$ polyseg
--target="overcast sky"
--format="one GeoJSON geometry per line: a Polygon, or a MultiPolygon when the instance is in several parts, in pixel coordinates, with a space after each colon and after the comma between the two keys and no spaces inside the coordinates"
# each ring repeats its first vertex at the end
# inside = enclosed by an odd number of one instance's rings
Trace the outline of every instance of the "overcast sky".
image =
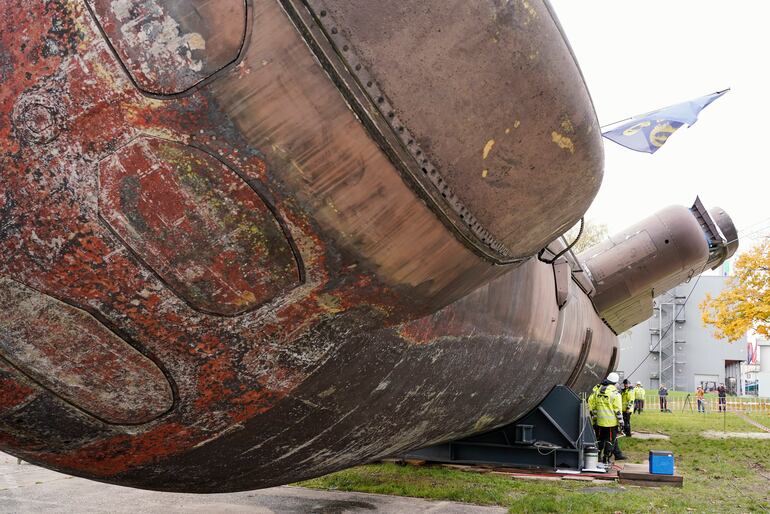
{"type": "Polygon", "coordinates": [[[702,111],[698,122],[691,128],[683,127],[654,155],[633,152],[605,139],[606,164],[603,186],[586,217],[607,224],[612,234],[669,204],[691,205],[697,194],[708,208],[719,205],[729,213],[742,234],[742,251],[755,242],[749,239],[770,234],[770,169],[768,155],[770,148],[770,73],[768,69],[770,2],[663,1],[621,2],[614,0],[551,0],[581,67],[602,125],[728,88],[732,90],[702,111]]]}

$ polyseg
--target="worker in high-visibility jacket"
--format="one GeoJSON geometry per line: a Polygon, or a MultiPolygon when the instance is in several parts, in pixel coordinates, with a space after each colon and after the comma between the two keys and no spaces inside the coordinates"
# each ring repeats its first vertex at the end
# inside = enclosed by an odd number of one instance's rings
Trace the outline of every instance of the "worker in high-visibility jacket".
{"type": "Polygon", "coordinates": [[[624,432],[626,436],[631,437],[631,416],[633,412],[635,404],[635,388],[632,387],[628,379],[623,379],[623,386],[621,392],[622,406],[623,410],[622,412],[624,424],[624,432]]]}
{"type": "Polygon", "coordinates": [[[588,400],[589,410],[596,435],[600,461],[608,465],[616,447],[618,432],[623,427],[622,406],[622,400],[621,395],[616,386],[620,376],[612,371],[602,383],[595,386],[588,400]]]}
{"type": "Polygon", "coordinates": [[[635,391],[634,413],[642,413],[644,408],[645,394],[646,392],[642,386],[641,382],[637,381],[634,391],[635,391]]]}

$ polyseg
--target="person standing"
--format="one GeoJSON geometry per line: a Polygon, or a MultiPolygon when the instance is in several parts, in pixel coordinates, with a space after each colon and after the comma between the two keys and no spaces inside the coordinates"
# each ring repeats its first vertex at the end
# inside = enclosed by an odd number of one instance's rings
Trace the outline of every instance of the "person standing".
{"type": "Polygon", "coordinates": [[[705,394],[704,390],[702,386],[698,386],[695,394],[696,396],[698,412],[701,413],[701,412],[705,414],[705,402],[704,398],[705,394]]]}
{"type": "Polygon", "coordinates": [[[668,412],[667,405],[667,401],[668,391],[664,384],[660,385],[659,392],[660,412],[668,412]]]}
{"type": "Polygon", "coordinates": [[[644,406],[644,398],[646,393],[642,386],[641,382],[637,381],[634,391],[635,395],[634,406],[634,413],[638,413],[641,414],[643,410],[644,406]]]}
{"type": "Polygon", "coordinates": [[[726,411],[726,394],[727,390],[723,383],[720,383],[719,387],[717,388],[718,396],[719,412],[726,411]]]}
{"type": "Polygon", "coordinates": [[[624,432],[627,437],[631,437],[631,417],[635,404],[635,388],[631,387],[629,380],[624,378],[623,383],[623,388],[621,394],[623,412],[622,412],[624,424],[624,432]]]}
{"type": "Polygon", "coordinates": [[[611,456],[615,453],[619,429],[623,428],[622,403],[621,395],[615,386],[619,379],[618,373],[612,372],[599,384],[595,386],[588,400],[589,411],[596,434],[600,463],[609,464],[611,456]]]}

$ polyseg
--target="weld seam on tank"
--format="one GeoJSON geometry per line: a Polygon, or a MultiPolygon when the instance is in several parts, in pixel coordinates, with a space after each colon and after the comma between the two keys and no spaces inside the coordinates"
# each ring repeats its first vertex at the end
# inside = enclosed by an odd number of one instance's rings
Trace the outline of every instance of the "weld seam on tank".
{"type": "Polygon", "coordinates": [[[311,0],[279,0],[285,12],[369,134],[400,172],[405,181],[427,204],[444,224],[475,254],[498,265],[516,264],[528,260],[530,256],[512,256],[509,250],[499,242],[477,221],[468,208],[464,206],[434,166],[427,158],[405,125],[399,121],[387,98],[360,61],[349,41],[345,38],[336,23],[323,22],[331,17],[323,6],[319,9],[310,4],[319,3],[311,0]],[[451,208],[451,213],[442,207],[441,203],[447,203],[451,208]],[[345,56],[354,56],[355,62],[341,55],[344,51],[345,56]],[[303,6],[308,16],[303,16],[303,6]],[[382,121],[388,130],[383,130],[382,121]]]}
{"type": "Polygon", "coordinates": [[[564,383],[568,388],[573,388],[577,382],[586,363],[592,346],[593,338],[593,330],[590,328],[586,328],[586,332],[581,345],[581,349],[573,369],[568,380],[564,383]]]}

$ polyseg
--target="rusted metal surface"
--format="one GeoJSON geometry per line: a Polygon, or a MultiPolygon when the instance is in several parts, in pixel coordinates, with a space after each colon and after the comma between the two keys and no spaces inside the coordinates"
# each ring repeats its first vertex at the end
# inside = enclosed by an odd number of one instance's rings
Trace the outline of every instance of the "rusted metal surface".
{"type": "MultiPolygon", "coordinates": [[[[617,339],[594,311],[576,261],[567,258],[573,272],[528,258],[581,215],[601,178],[601,145],[584,85],[553,20],[540,2],[481,2],[435,6],[437,27],[448,23],[453,39],[402,34],[403,43],[443,44],[450,58],[475,60],[474,48],[490,50],[482,65],[489,94],[467,95],[468,80],[460,71],[448,74],[449,58],[435,53],[432,63],[450,85],[427,73],[425,87],[386,69],[397,47],[379,55],[351,17],[356,45],[398,113],[467,210],[455,210],[434,183],[413,176],[414,157],[397,128],[380,119],[342,60],[324,60],[337,44],[324,37],[324,24],[304,25],[312,11],[275,0],[191,2],[164,1],[0,0],[0,279],[7,289],[0,324],[0,448],[30,461],[73,474],[130,486],[177,491],[232,491],[286,483],[510,422],[536,405],[554,384],[570,381],[579,390],[588,389],[608,371],[617,339]],[[449,16],[457,8],[489,34],[499,31],[503,50],[497,53],[449,16]],[[470,213],[484,231],[463,230],[462,212],[470,213]],[[514,257],[511,262],[484,239],[490,233],[514,257]],[[441,103],[463,90],[463,97],[449,107],[441,103]],[[526,65],[511,71],[510,56],[526,65]],[[485,177],[478,166],[492,161],[485,177]]],[[[426,12],[415,7],[417,28],[429,22],[426,12]]],[[[407,51],[404,66],[415,62],[407,51]]]]}
{"type": "Polygon", "coordinates": [[[0,282],[0,352],[8,362],[55,395],[98,418],[114,424],[143,424],[160,416],[170,409],[173,403],[171,388],[161,370],[154,364],[88,314],[23,286],[11,280],[2,278],[0,282]]]}
{"type": "Polygon", "coordinates": [[[236,61],[244,45],[248,27],[247,0],[174,0],[86,0],[107,40],[136,85],[145,92],[158,95],[172,95],[184,93],[236,61]]]}
{"type": "MultiPolygon", "coordinates": [[[[262,480],[278,483],[309,477],[408,449],[453,439],[500,425],[534,407],[551,386],[552,380],[566,381],[578,362],[586,327],[593,327],[597,335],[575,387],[580,391],[591,387],[606,374],[612,347],[617,343],[614,335],[594,313],[591,303],[574,288],[572,300],[560,312],[555,303],[552,267],[532,260],[514,272],[496,280],[435,315],[405,325],[368,334],[350,331],[346,344],[337,347],[321,367],[268,414],[245,422],[240,430],[180,457],[176,464],[192,469],[196,462],[205,461],[211,474],[230,477],[231,485],[262,480]],[[370,351],[375,340],[377,352],[370,351]],[[541,309],[528,308],[537,303],[541,309]]],[[[189,486],[190,476],[176,476],[157,468],[154,478],[170,490],[189,486]]],[[[146,470],[128,472],[119,478],[129,482],[145,479],[146,470]]]]}
{"type": "Polygon", "coordinates": [[[222,315],[236,315],[252,309],[299,285],[304,274],[275,218],[256,192],[232,170],[209,154],[195,148],[156,138],[141,137],[99,163],[100,215],[126,244],[181,297],[200,310],[222,315]]]}
{"type": "Polygon", "coordinates": [[[23,407],[38,396],[39,390],[23,379],[20,375],[11,365],[4,361],[0,360],[0,391],[2,391],[2,396],[0,396],[0,417],[6,418],[15,411],[23,407]]]}

